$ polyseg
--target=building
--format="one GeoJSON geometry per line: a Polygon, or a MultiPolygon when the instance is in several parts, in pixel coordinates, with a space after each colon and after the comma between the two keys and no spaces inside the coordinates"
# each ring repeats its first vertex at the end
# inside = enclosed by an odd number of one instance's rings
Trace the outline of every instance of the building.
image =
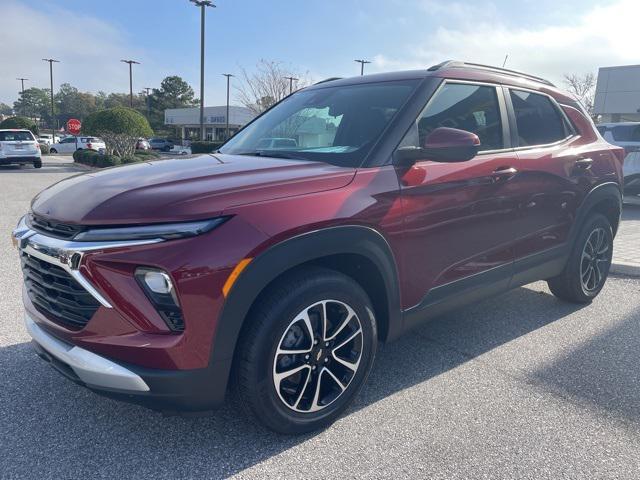
{"type": "MultiPolygon", "coordinates": [[[[180,138],[195,140],[200,139],[200,107],[189,108],[167,109],[164,114],[165,117],[164,122],[166,126],[177,128],[180,138]]],[[[207,140],[222,141],[225,139],[226,122],[226,106],[213,106],[204,108],[204,120],[206,136],[207,140]]],[[[229,106],[229,125],[230,135],[232,135],[254,118],[255,114],[247,108],[234,106],[229,106]]]]}
{"type": "Polygon", "coordinates": [[[615,122],[640,121],[640,65],[632,65],[630,66],[604,67],[599,69],[595,98],[594,109],[595,114],[600,116],[600,122],[615,122]]]}

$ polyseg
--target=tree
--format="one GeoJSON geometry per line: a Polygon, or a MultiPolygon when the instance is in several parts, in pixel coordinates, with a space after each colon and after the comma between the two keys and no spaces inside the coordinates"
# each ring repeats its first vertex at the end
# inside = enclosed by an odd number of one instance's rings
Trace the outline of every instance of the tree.
{"type": "Polygon", "coordinates": [[[13,116],[15,117],[10,117],[1,122],[0,123],[0,129],[27,129],[33,132],[37,136],[39,132],[37,124],[32,120],[26,117],[18,116],[13,116]]]}
{"type": "Polygon", "coordinates": [[[8,105],[4,103],[0,102],[0,115],[12,115],[13,113],[13,108],[8,105]]]}
{"type": "Polygon", "coordinates": [[[240,86],[236,87],[238,101],[244,106],[256,114],[261,113],[290,94],[290,81],[287,77],[299,78],[293,89],[298,89],[303,88],[311,83],[307,73],[303,74],[298,73],[285,68],[281,62],[274,61],[270,61],[262,59],[256,66],[256,71],[250,74],[246,69],[242,68],[242,82],[240,86]]]}
{"type": "Polygon", "coordinates": [[[568,88],[569,92],[573,94],[583,105],[589,114],[589,115],[594,116],[594,107],[595,95],[596,79],[594,73],[587,73],[583,75],[569,74],[564,74],[564,81],[568,88]]]}
{"type": "MultiPolygon", "coordinates": [[[[150,113],[149,121],[154,130],[158,130],[164,128],[164,112],[166,109],[191,107],[197,105],[197,100],[194,92],[191,86],[179,76],[168,76],[162,81],[159,89],[153,89],[148,98],[150,113]]],[[[145,109],[147,104],[143,104],[145,109]]]]}
{"type": "Polygon", "coordinates": [[[24,92],[14,104],[14,111],[24,116],[27,116],[35,119],[39,118],[45,120],[48,124],[51,118],[50,111],[50,96],[49,89],[42,89],[33,87],[25,90],[24,92]]]}
{"type": "Polygon", "coordinates": [[[132,109],[125,107],[116,107],[96,112],[85,118],[82,127],[83,134],[99,136],[104,139],[106,146],[107,154],[114,154],[121,157],[128,155],[132,155],[135,151],[135,146],[136,142],[139,137],[150,137],[153,133],[148,121],[144,116],[132,109]]]}

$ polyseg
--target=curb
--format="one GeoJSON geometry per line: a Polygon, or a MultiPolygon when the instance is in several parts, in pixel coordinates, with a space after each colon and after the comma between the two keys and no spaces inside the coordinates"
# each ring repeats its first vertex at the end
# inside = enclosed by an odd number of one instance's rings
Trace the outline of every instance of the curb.
{"type": "Polygon", "coordinates": [[[629,262],[619,261],[614,261],[611,265],[610,269],[610,273],[617,275],[625,276],[636,277],[640,278],[640,263],[629,262]]]}

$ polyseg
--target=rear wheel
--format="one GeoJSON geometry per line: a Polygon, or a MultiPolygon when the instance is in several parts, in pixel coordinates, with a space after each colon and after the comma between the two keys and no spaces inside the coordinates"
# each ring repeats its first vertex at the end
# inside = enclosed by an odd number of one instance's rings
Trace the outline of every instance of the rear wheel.
{"type": "Polygon", "coordinates": [[[565,269],[561,275],[548,280],[549,288],[556,297],[575,303],[588,303],[600,293],[607,279],[612,260],[613,246],[613,237],[611,225],[605,216],[597,213],[587,219],[579,234],[565,269]]]}
{"type": "Polygon", "coordinates": [[[234,371],[237,399],[244,411],[268,427],[281,433],[296,434],[315,430],[331,424],[349,405],[362,386],[371,369],[377,345],[376,325],[370,300],[357,283],[340,273],[320,268],[310,268],[298,272],[272,286],[253,309],[248,319],[249,325],[240,342],[234,371]]]}
{"type": "Polygon", "coordinates": [[[34,168],[38,169],[42,167],[42,160],[35,160],[33,164],[34,168]]]}

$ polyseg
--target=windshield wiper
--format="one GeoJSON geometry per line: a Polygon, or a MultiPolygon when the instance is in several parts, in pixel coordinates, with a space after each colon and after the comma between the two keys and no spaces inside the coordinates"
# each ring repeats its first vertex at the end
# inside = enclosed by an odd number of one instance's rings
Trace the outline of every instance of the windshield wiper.
{"type": "Polygon", "coordinates": [[[289,153],[281,151],[265,150],[256,150],[254,151],[238,153],[237,155],[252,156],[260,156],[265,157],[286,159],[301,160],[306,160],[305,158],[293,155],[289,153]]]}

